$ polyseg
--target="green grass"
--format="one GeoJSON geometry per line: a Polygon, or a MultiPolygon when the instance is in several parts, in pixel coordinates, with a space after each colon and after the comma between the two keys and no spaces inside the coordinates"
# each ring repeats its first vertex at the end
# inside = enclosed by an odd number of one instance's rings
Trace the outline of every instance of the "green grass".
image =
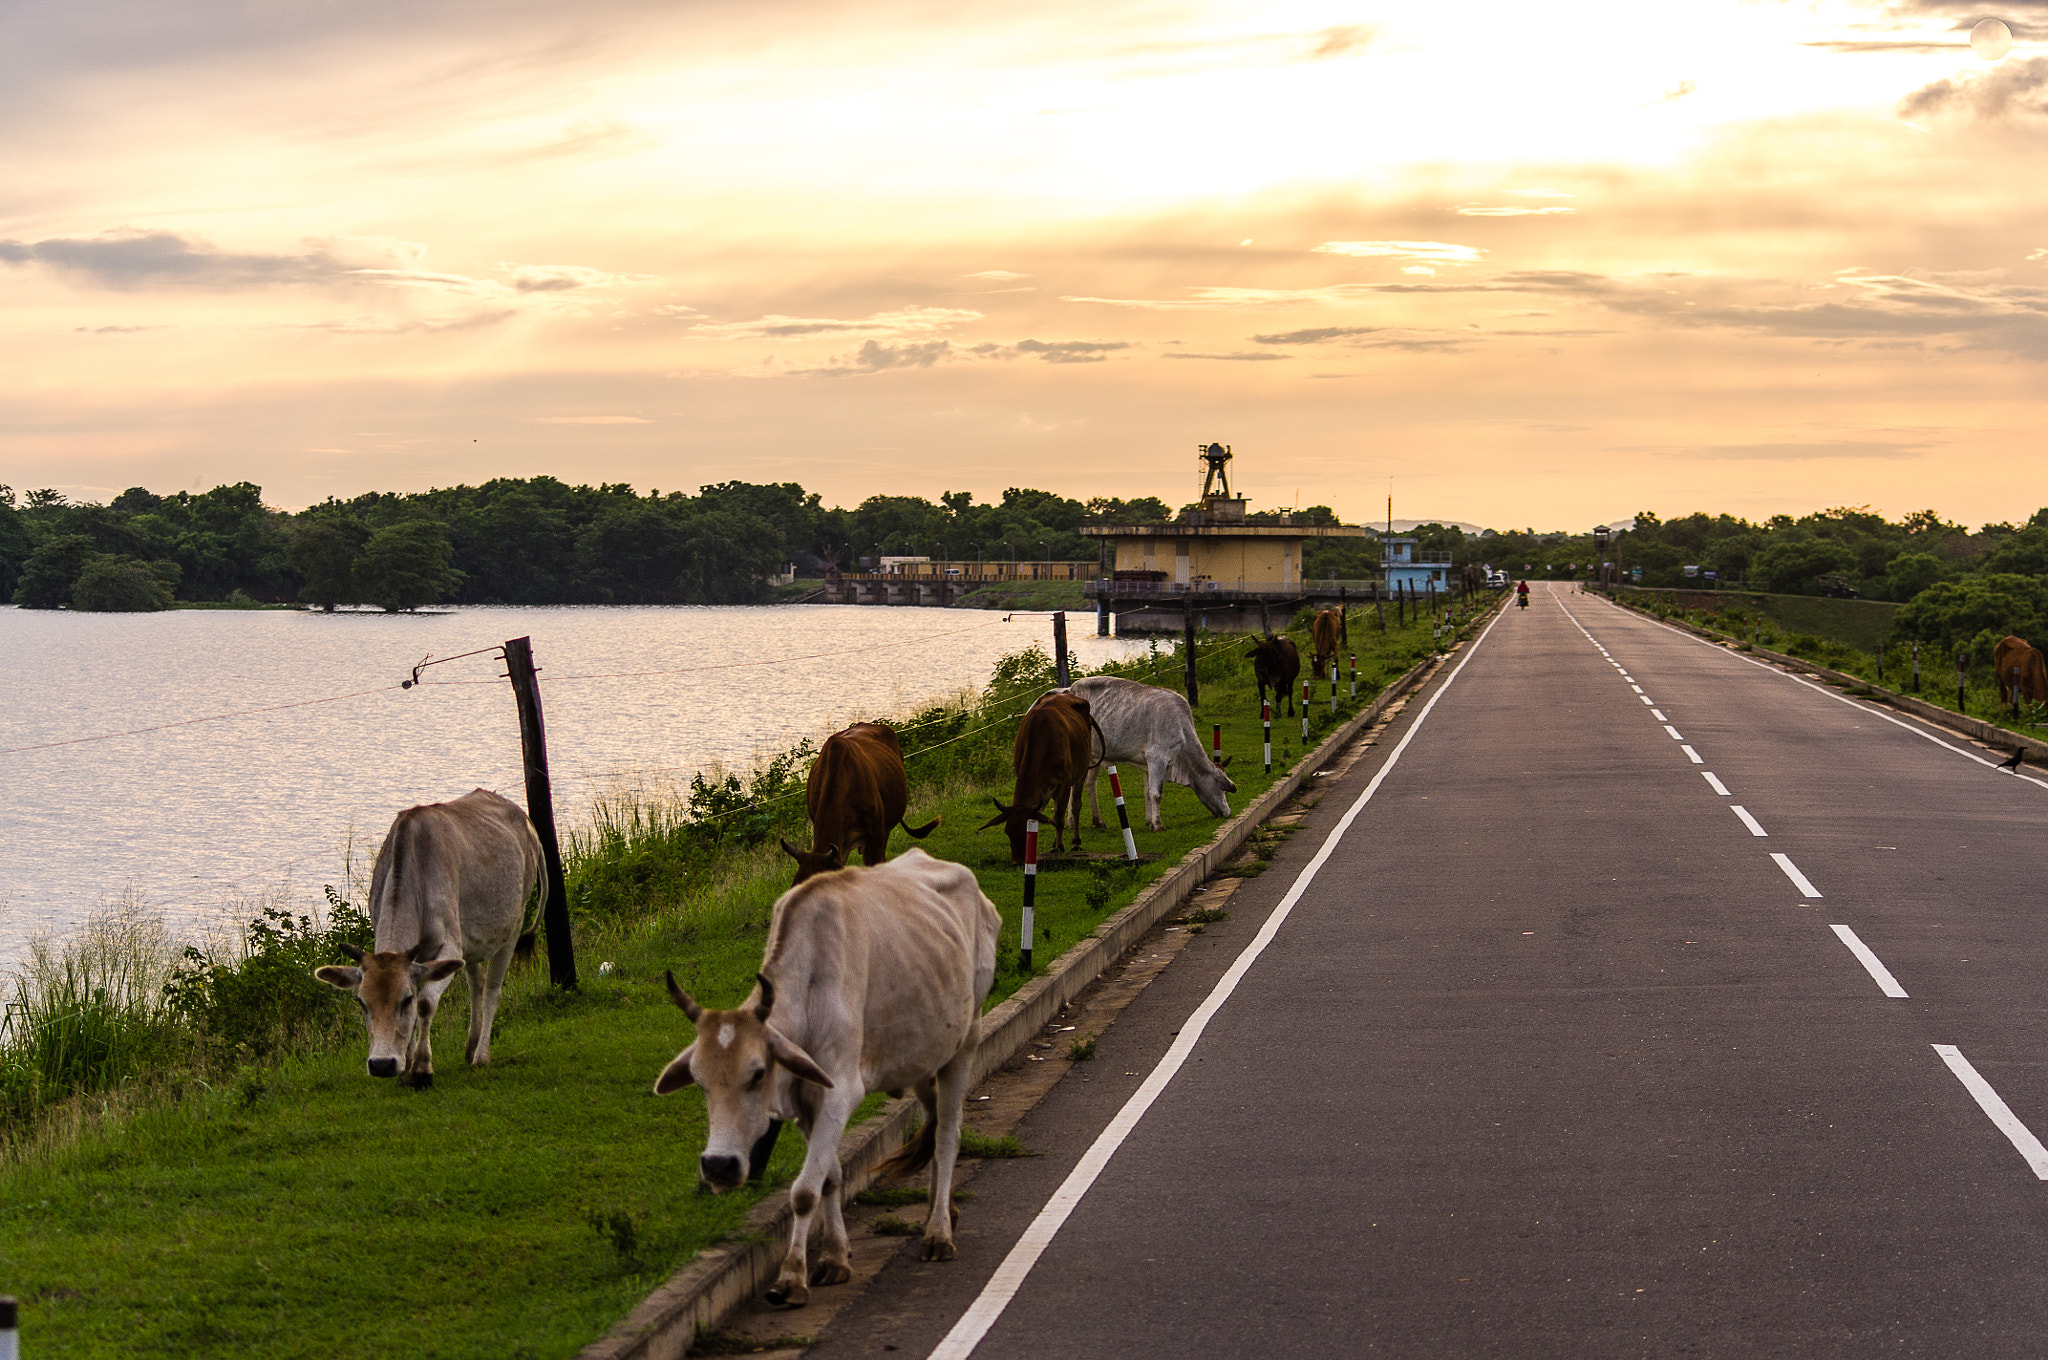
{"type": "Polygon", "coordinates": [[[1086,583],[1082,581],[1024,581],[1003,582],[980,587],[965,593],[953,607],[966,608],[1036,611],[1062,610],[1096,612],[1084,593],[1086,583]]]}
{"type": "MultiPolygon", "coordinates": [[[[786,1182],[802,1159],[802,1138],[787,1131],[763,1187],[716,1197],[697,1189],[695,1163],[705,1133],[701,1095],[652,1096],[654,1076],[692,1036],[660,981],[666,967],[707,1005],[732,1006],[750,989],[768,917],[791,872],[771,840],[746,848],[731,843],[672,879],[649,873],[629,912],[586,892],[577,929],[581,991],[564,995],[547,986],[544,966],[522,968],[509,980],[489,1069],[470,1069],[460,1058],[468,1002],[458,985],[435,1024],[440,1060],[436,1086],[420,1092],[364,1076],[359,1029],[321,1050],[208,1070],[169,1087],[137,1083],[73,1097],[53,1133],[16,1143],[0,1170],[0,1288],[21,1297],[24,1348],[39,1357],[264,1356],[566,1357],[599,1336],[682,1263],[739,1228],[748,1207],[786,1182]]],[[[1032,972],[1017,960],[1022,881],[1000,829],[976,830],[993,810],[974,761],[942,766],[966,741],[927,758],[939,775],[914,787],[912,819],[944,814],[926,849],[973,866],[1005,919],[994,1002],[1043,970],[1219,826],[1186,788],[1167,787],[1162,832],[1136,831],[1140,848],[1158,859],[1101,873],[1084,860],[1049,858],[1039,878],[1032,972]]],[[[1204,740],[1220,721],[1241,810],[1302,754],[1299,719],[1276,718],[1274,776],[1259,769],[1260,731],[1241,639],[1224,639],[1205,667],[1198,721],[1204,740]]],[[[1429,650],[1426,625],[1385,637],[1359,624],[1360,705],[1429,650]]],[[[1083,824],[1089,853],[1121,849],[1104,779],[1105,830],[1083,824]]],[[[1312,703],[1311,745],[1355,707],[1312,703]]],[[[963,1146],[969,1156],[1026,1155],[1011,1139],[963,1146]]],[[[1126,770],[1134,822],[1142,816],[1142,774],[1126,770]]]]}
{"type": "Polygon", "coordinates": [[[1623,588],[1621,598],[1640,608],[1677,607],[1686,621],[1735,633],[1738,620],[1758,619],[1784,637],[1806,635],[1865,652],[1874,652],[1890,635],[1893,617],[1900,605],[1890,602],[1757,593],[1741,591],[1700,591],[1623,588]]]}

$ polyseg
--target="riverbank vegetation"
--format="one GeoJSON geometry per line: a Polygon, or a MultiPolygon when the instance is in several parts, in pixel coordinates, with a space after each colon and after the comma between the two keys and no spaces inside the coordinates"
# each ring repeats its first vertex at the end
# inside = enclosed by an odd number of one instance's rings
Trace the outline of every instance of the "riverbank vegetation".
{"type": "MultiPolygon", "coordinates": [[[[652,1078],[690,1035],[660,982],[666,968],[709,1004],[734,1005],[749,989],[771,909],[792,872],[776,841],[807,839],[801,793],[808,752],[802,746],[745,774],[704,773],[678,788],[616,788],[566,846],[582,988],[562,994],[532,965],[509,979],[490,1069],[445,1062],[433,1088],[418,1092],[363,1075],[360,1025],[346,999],[304,977],[344,939],[363,939],[360,875],[348,874],[319,911],[266,902],[237,942],[182,951],[134,907],[73,950],[44,949],[12,986],[0,1057],[11,1095],[0,1162],[0,1277],[23,1298],[23,1332],[41,1356],[376,1356],[394,1345],[388,1324],[366,1325],[361,1301],[375,1297],[377,1316],[405,1318],[402,1346],[418,1356],[568,1356],[600,1334],[693,1253],[738,1229],[747,1208],[800,1165],[801,1138],[786,1132],[765,1186],[715,1198],[695,1188],[694,1162],[704,1134],[700,1096],[652,1097],[652,1078]]],[[[944,817],[923,847],[972,867],[1004,916],[996,997],[1010,994],[1217,829],[1187,789],[1167,787],[1161,832],[1136,831],[1145,862],[1127,867],[1105,786],[1106,829],[1083,823],[1087,856],[1050,857],[1038,880],[1033,969],[1018,957],[1022,883],[1000,830],[983,831],[992,796],[1009,797],[1009,749],[1017,718],[1051,679],[1049,658],[1037,647],[1006,659],[983,691],[912,714],[843,714],[898,721],[912,781],[912,818],[944,817]]],[[[1201,636],[1199,732],[1220,724],[1240,810],[1305,753],[1299,718],[1276,717],[1274,773],[1260,768],[1260,730],[1242,636],[1201,636]]],[[[1358,699],[1320,684],[1309,710],[1311,745],[1439,644],[1426,620],[1380,630],[1372,613],[1351,620],[1359,667],[1358,699]]],[[[1109,669],[1177,687],[1183,657],[1168,648],[1109,669]]],[[[467,998],[454,988],[438,1022],[446,1051],[466,1023],[467,998]]],[[[1142,772],[1126,768],[1127,792],[1141,809],[1142,772]]]]}

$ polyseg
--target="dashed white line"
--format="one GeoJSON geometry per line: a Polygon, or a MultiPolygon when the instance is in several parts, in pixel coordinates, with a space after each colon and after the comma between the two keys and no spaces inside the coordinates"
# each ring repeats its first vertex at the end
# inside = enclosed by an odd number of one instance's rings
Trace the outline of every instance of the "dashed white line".
{"type": "Polygon", "coordinates": [[[1934,1044],[1933,1048],[1962,1083],[1997,1128],[2005,1134],[2026,1161],[2038,1179],[2048,1181],[2048,1149],[2017,1118],[2003,1100],[1954,1045],[1934,1044]]]}
{"type": "Polygon", "coordinates": [[[1681,746],[1681,748],[1691,761],[1696,764],[1703,764],[1703,759],[1691,745],[1686,744],[1681,746]]]}
{"type": "Polygon", "coordinates": [[[1701,771],[1703,776],[1718,795],[1728,796],[1731,792],[1713,772],[1701,771]]]}
{"type": "Polygon", "coordinates": [[[1745,807],[1738,805],[1731,805],[1731,809],[1751,832],[1753,836],[1765,838],[1768,834],[1753,815],[1749,813],[1745,807]]]}
{"type": "MultiPolygon", "coordinates": [[[[1651,706],[1654,702],[1646,696],[1638,696],[1642,702],[1647,706],[1651,706]]],[[[1653,707],[1653,712],[1655,711],[1653,707]]]]}
{"type": "MultiPolygon", "coordinates": [[[[1653,706],[1651,711],[1654,717],[1661,722],[1668,721],[1665,714],[1653,706]]],[[[1646,703],[1650,701],[1645,699],[1646,703]]]]}
{"type": "Polygon", "coordinates": [[[1771,857],[1806,898],[1820,899],[1823,895],[1797,867],[1785,853],[1773,852],[1771,857]]]}
{"type": "Polygon", "coordinates": [[[1639,694],[1643,693],[1642,688],[1638,685],[1631,683],[1631,689],[1635,692],[1639,694]]]}
{"type": "Polygon", "coordinates": [[[1831,928],[1879,985],[1885,996],[1893,998],[1907,998],[1908,994],[1882,962],[1855,933],[1847,924],[1833,924],[1831,928]]]}
{"type": "Polygon", "coordinates": [[[1673,726],[1666,724],[1664,728],[1671,737],[1675,740],[1683,741],[1682,735],[1673,726]]]}

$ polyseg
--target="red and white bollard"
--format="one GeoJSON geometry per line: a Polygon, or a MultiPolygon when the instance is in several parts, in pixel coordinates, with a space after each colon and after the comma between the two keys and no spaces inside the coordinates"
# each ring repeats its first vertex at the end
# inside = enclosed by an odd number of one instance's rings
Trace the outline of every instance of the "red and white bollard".
{"type": "Polygon", "coordinates": [[[1220,766],[1223,758],[1221,740],[1221,729],[1220,724],[1212,724],[1212,760],[1220,766]]]}
{"type": "Polygon", "coordinates": [[[1020,962],[1022,970],[1028,974],[1033,968],[1035,883],[1037,874],[1039,822],[1035,819],[1027,819],[1025,835],[1023,904],[1022,908],[1020,962]]]}
{"type": "Polygon", "coordinates": [[[1337,689],[1339,674],[1336,658],[1333,653],[1329,675],[1330,688],[1329,695],[1329,706],[1332,713],[1336,710],[1337,689]]]}
{"type": "Polygon", "coordinates": [[[1302,737],[1305,752],[1309,733],[1309,723],[1308,708],[1311,701],[1311,683],[1308,679],[1304,678],[1302,686],[1301,705],[1301,715],[1302,737]]]}
{"type": "Polygon", "coordinates": [[[1354,701],[1357,696],[1357,681],[1355,652],[1348,654],[1350,677],[1350,696],[1354,701]]]}
{"type": "Polygon", "coordinates": [[[1117,769],[1115,765],[1106,765],[1106,770],[1110,780],[1117,814],[1125,846],[1127,861],[1136,863],[1138,856],[1117,769]]]}
{"type": "Polygon", "coordinates": [[[1264,744],[1264,765],[1266,774],[1270,774],[1272,769],[1272,734],[1271,714],[1272,700],[1262,698],[1262,721],[1264,744]]]}

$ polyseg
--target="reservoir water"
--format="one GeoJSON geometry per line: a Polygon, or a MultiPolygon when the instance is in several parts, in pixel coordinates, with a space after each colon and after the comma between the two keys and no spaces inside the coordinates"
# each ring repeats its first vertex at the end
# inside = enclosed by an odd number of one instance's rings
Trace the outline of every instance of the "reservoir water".
{"type": "MultiPolygon", "coordinates": [[[[530,635],[541,684],[558,819],[565,829],[584,822],[593,796],[623,783],[658,790],[687,785],[692,772],[716,765],[744,772],[762,758],[861,718],[889,718],[986,682],[1001,655],[1052,640],[1048,617],[947,609],[772,606],[719,608],[471,607],[419,614],[183,611],[141,615],[89,615],[0,608],[0,967],[15,960],[31,932],[61,936],[99,905],[137,892],[184,933],[233,921],[266,893],[305,903],[343,877],[345,846],[369,857],[398,809],[487,786],[524,803],[515,704],[495,653],[454,660],[424,670],[420,687],[397,688],[423,656],[448,657],[530,635]]],[[[1129,654],[1131,642],[1092,637],[1092,615],[1071,616],[1070,636],[1077,665],[1129,654]]]]}

